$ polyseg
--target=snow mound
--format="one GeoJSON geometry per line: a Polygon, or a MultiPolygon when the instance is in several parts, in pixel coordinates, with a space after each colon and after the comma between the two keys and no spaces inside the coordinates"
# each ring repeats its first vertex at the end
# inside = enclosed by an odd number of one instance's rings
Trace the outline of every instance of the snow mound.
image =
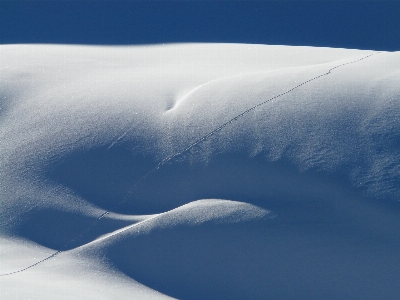
{"type": "Polygon", "coordinates": [[[109,298],[250,299],[394,299],[400,292],[396,267],[400,261],[400,85],[400,53],[328,48],[227,44],[176,44],[168,45],[111,47],[50,45],[2,45],[0,81],[0,216],[1,256],[0,298],[54,299],[61,292],[68,298],[109,298]],[[16,288],[29,283],[29,289],[22,291],[16,288]]]}

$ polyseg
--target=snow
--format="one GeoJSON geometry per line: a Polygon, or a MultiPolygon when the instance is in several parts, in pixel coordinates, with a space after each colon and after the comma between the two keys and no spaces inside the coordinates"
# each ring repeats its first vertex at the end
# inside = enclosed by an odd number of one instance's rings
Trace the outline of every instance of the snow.
{"type": "Polygon", "coordinates": [[[400,293],[400,281],[397,270],[400,260],[400,85],[400,53],[344,49],[238,44],[173,44],[148,46],[0,45],[0,148],[0,209],[1,299],[167,299],[171,297],[181,299],[393,299],[400,293]]]}

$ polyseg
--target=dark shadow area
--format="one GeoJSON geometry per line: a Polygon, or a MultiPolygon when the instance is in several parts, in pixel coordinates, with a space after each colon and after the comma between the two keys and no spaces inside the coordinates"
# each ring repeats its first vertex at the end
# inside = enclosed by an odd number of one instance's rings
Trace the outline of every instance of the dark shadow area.
{"type": "Polygon", "coordinates": [[[70,156],[62,158],[58,161],[48,166],[46,172],[46,177],[52,181],[70,188],[79,195],[90,202],[106,210],[127,214],[134,213],[133,209],[127,210],[127,206],[115,207],[115,205],[127,198],[127,202],[134,206],[134,200],[129,194],[134,184],[145,174],[157,164],[152,159],[141,154],[136,154],[129,149],[128,146],[119,144],[108,149],[104,147],[95,148],[73,152],[70,156]]]}
{"type": "Polygon", "coordinates": [[[123,272],[134,279],[158,291],[179,299],[353,299],[386,299],[396,297],[399,291],[399,282],[396,265],[400,262],[396,249],[399,245],[398,241],[384,244],[373,238],[364,245],[368,238],[357,238],[358,233],[362,233],[366,229],[350,228],[335,228],[330,224],[286,224],[277,219],[236,224],[212,225],[203,224],[196,226],[181,225],[170,227],[154,229],[150,233],[137,236],[126,236],[107,246],[107,257],[123,272]]]}
{"type": "Polygon", "coordinates": [[[123,214],[136,215],[145,215],[165,212],[195,200],[216,198],[242,201],[275,211],[283,211],[291,219],[305,220],[310,217],[299,215],[298,207],[310,204],[310,209],[315,209],[316,213],[310,215],[319,216],[318,210],[325,209],[328,215],[329,204],[338,199],[355,199],[390,210],[399,210],[399,206],[388,199],[371,199],[365,197],[363,188],[354,188],[349,179],[349,170],[351,166],[341,165],[340,169],[329,172],[315,169],[310,169],[304,172],[299,171],[297,166],[287,157],[276,161],[269,161],[265,152],[252,157],[246,152],[215,153],[206,160],[202,159],[203,153],[207,153],[207,149],[217,136],[204,144],[169,161],[156,170],[157,163],[154,158],[133,152],[128,146],[120,143],[109,149],[104,147],[77,151],[49,165],[45,173],[48,180],[69,188],[89,202],[105,210],[123,214]],[[152,170],[146,178],[141,179],[152,170]]]}
{"type": "Polygon", "coordinates": [[[400,3],[395,1],[215,1],[91,1],[1,1],[0,2],[0,44],[21,43],[83,44],[121,45],[193,42],[210,42],[316,46],[393,51],[400,50],[400,3]]]}
{"type": "Polygon", "coordinates": [[[319,199],[331,198],[335,195],[342,195],[348,191],[343,190],[343,186],[350,186],[346,179],[337,174],[323,178],[321,172],[299,172],[296,167],[288,161],[280,160],[275,162],[267,161],[263,152],[252,158],[246,153],[222,153],[213,155],[208,161],[203,161],[199,158],[206,149],[193,150],[168,162],[142,180],[143,176],[155,168],[156,164],[151,158],[132,152],[126,145],[118,144],[108,150],[104,148],[95,148],[84,151],[80,150],[51,164],[46,172],[47,179],[55,183],[69,188],[89,202],[106,210],[124,214],[148,214],[161,213],[195,200],[212,198],[236,200],[254,204],[269,209],[282,209],[286,206],[294,209],[298,205],[304,205],[308,197],[319,199]],[[328,189],[332,195],[326,196],[328,189]]]}

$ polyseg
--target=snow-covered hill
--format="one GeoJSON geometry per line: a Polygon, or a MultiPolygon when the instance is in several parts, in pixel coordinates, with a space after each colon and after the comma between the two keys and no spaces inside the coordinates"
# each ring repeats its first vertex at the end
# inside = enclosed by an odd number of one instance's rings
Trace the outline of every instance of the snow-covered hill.
{"type": "Polygon", "coordinates": [[[44,45],[4,45],[0,47],[0,149],[1,299],[218,299],[395,299],[400,293],[399,269],[400,252],[400,53],[325,48],[228,44],[175,44],[169,45],[118,47],[44,45]]]}

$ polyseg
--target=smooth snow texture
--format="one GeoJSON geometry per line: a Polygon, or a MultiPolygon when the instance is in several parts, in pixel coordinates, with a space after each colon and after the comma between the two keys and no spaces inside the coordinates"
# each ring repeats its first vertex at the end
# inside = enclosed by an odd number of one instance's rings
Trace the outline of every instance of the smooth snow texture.
{"type": "Polygon", "coordinates": [[[400,292],[400,283],[397,268],[400,262],[400,53],[305,47],[223,44],[177,44],[173,45],[118,47],[44,45],[3,45],[0,49],[0,145],[1,149],[0,184],[1,264],[0,299],[56,299],[61,294],[66,299],[168,299],[394,299],[400,292]]]}

